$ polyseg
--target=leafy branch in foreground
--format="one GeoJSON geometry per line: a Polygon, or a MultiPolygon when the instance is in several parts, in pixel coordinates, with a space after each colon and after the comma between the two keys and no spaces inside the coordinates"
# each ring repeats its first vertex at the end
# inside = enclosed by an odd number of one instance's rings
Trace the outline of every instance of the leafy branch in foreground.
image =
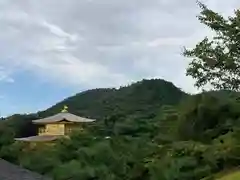
{"type": "Polygon", "coordinates": [[[199,88],[203,87],[208,84],[212,85],[214,89],[218,89],[239,90],[240,80],[240,10],[235,10],[234,16],[226,18],[219,14],[209,9],[203,3],[198,3],[202,10],[198,18],[200,22],[204,24],[208,27],[215,32],[215,36],[211,39],[206,37],[200,42],[192,49],[185,49],[183,55],[192,59],[187,69],[187,75],[193,77],[196,81],[195,86],[199,88]]]}

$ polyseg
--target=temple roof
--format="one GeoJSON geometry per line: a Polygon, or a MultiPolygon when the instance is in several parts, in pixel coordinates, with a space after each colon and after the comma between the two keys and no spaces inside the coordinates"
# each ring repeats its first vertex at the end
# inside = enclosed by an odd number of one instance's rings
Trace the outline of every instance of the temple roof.
{"type": "Polygon", "coordinates": [[[75,122],[82,123],[93,122],[96,120],[92,119],[86,118],[78,116],[75,115],[67,112],[62,112],[60,113],[59,113],[55,115],[41,119],[35,120],[33,120],[33,123],[39,124],[52,123],[63,121],[75,122]]]}
{"type": "Polygon", "coordinates": [[[63,135],[42,135],[38,136],[34,136],[21,138],[15,138],[15,140],[19,141],[34,142],[42,142],[53,141],[59,138],[64,137],[63,135]]]}
{"type": "Polygon", "coordinates": [[[0,180],[51,180],[51,179],[38,174],[22,168],[16,165],[10,163],[2,159],[0,159],[0,180]]]}

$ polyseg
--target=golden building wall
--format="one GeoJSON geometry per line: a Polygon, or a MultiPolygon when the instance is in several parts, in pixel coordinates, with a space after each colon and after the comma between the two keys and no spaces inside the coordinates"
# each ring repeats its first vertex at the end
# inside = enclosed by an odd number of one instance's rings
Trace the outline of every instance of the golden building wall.
{"type": "Polygon", "coordinates": [[[46,124],[45,127],[45,131],[41,131],[40,129],[39,134],[40,135],[64,135],[65,133],[65,131],[64,124],[46,124]]]}
{"type": "Polygon", "coordinates": [[[80,124],[70,123],[58,123],[54,124],[47,124],[44,126],[39,127],[38,131],[38,135],[68,135],[72,133],[73,131],[78,130],[83,130],[82,126],[80,124]]]}
{"type": "Polygon", "coordinates": [[[65,135],[68,135],[72,133],[73,131],[78,130],[83,130],[82,126],[78,124],[65,124],[65,135]]]}
{"type": "Polygon", "coordinates": [[[38,135],[41,136],[39,135],[44,135],[45,133],[46,128],[44,124],[42,127],[42,125],[38,127],[38,135]]]}

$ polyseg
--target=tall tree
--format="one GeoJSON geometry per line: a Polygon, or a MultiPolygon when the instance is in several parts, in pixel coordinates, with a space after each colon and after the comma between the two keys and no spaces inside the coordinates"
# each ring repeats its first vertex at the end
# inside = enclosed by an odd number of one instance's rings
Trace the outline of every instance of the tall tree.
{"type": "Polygon", "coordinates": [[[206,37],[200,42],[192,49],[185,49],[184,56],[192,59],[187,69],[187,75],[192,76],[196,81],[195,86],[199,88],[203,87],[208,84],[212,85],[213,89],[219,89],[240,90],[240,24],[240,10],[236,10],[233,16],[226,18],[210,9],[205,5],[199,2],[198,3],[202,11],[198,17],[201,23],[205,24],[208,27],[215,32],[215,36],[211,39],[206,37]]]}

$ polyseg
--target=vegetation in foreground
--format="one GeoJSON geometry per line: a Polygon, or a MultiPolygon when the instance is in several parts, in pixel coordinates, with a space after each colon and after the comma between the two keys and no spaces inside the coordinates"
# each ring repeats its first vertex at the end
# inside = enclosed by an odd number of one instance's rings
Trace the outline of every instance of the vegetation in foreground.
{"type": "Polygon", "coordinates": [[[235,172],[233,173],[232,173],[218,179],[219,180],[236,180],[240,179],[240,172],[235,172]]]}
{"type": "MultiPolygon", "coordinates": [[[[211,179],[215,173],[236,168],[240,162],[240,102],[237,91],[239,90],[240,62],[240,10],[236,11],[234,16],[227,19],[209,9],[199,2],[202,11],[199,17],[200,21],[216,32],[216,37],[210,41],[207,37],[192,49],[186,49],[184,55],[193,59],[187,70],[187,74],[196,79],[196,87],[202,87],[210,83],[218,91],[206,92],[191,96],[182,92],[171,84],[159,80],[145,81],[117,90],[113,89],[97,90],[88,91],[68,99],[44,112],[28,115],[15,115],[0,123],[0,157],[25,167],[31,170],[53,177],[57,180],[123,180],[197,180],[207,177],[211,179]],[[86,126],[84,132],[76,132],[72,134],[70,139],[60,139],[52,149],[45,145],[34,149],[26,149],[24,144],[13,142],[13,136],[22,136],[34,134],[35,128],[30,122],[30,120],[56,113],[65,104],[72,108],[75,114],[98,118],[100,120],[93,126],[86,126]],[[105,139],[106,135],[112,138],[105,139]]],[[[223,177],[228,180],[239,173],[223,177]]]]}

